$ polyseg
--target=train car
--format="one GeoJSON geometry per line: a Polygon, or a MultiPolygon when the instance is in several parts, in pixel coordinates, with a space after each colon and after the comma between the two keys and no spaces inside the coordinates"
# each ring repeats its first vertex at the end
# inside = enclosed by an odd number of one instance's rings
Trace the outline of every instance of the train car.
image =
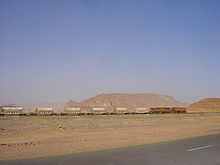
{"type": "Polygon", "coordinates": [[[133,114],[149,114],[149,109],[147,108],[135,108],[135,112],[134,110],[133,114]]]}
{"type": "Polygon", "coordinates": [[[80,115],[84,114],[82,113],[80,108],[65,108],[63,112],[61,112],[61,115],[67,115],[71,116],[72,115],[80,115]]]}
{"type": "Polygon", "coordinates": [[[113,112],[112,114],[129,114],[128,110],[129,109],[125,108],[116,107],[113,112]]]}
{"type": "Polygon", "coordinates": [[[154,108],[150,108],[150,113],[157,114],[158,114],[161,113],[159,114],[166,113],[170,113],[170,108],[168,107],[156,107],[154,108]]]}
{"type": "Polygon", "coordinates": [[[86,114],[91,115],[107,115],[108,113],[104,107],[94,107],[92,108],[91,109],[89,113],[86,114]]]}
{"type": "Polygon", "coordinates": [[[173,107],[171,111],[173,112],[171,113],[186,113],[186,108],[184,107],[173,107]]]}
{"type": "Polygon", "coordinates": [[[0,114],[3,116],[19,116],[23,115],[22,111],[22,107],[2,107],[1,110],[0,114]]]}
{"type": "Polygon", "coordinates": [[[169,113],[186,113],[186,108],[182,107],[156,107],[154,108],[150,108],[150,113],[153,114],[157,114],[160,113],[158,114],[169,113]]]}
{"type": "Polygon", "coordinates": [[[53,108],[45,108],[40,107],[36,108],[36,109],[34,113],[32,113],[32,115],[45,116],[56,115],[53,110],[53,108]]]}

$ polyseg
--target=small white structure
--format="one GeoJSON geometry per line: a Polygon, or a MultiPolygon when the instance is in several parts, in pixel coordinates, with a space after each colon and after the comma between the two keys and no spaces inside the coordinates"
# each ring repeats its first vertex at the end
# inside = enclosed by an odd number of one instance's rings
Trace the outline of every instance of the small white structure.
{"type": "Polygon", "coordinates": [[[128,113],[128,109],[126,108],[124,108],[116,107],[114,111],[114,113],[119,114],[124,114],[128,113]]]}
{"type": "Polygon", "coordinates": [[[54,114],[53,108],[37,107],[35,113],[37,115],[50,115],[54,114]]]}
{"type": "Polygon", "coordinates": [[[63,113],[61,114],[66,115],[77,115],[81,114],[81,112],[80,108],[65,108],[63,113]]]}
{"type": "Polygon", "coordinates": [[[21,115],[22,113],[22,107],[2,107],[1,110],[1,114],[4,115],[21,115]]]}
{"type": "Polygon", "coordinates": [[[140,114],[148,114],[149,113],[149,109],[145,108],[135,108],[135,113],[140,114]]]}
{"type": "Polygon", "coordinates": [[[106,112],[105,108],[103,107],[95,107],[91,108],[91,113],[94,114],[105,114],[106,112]]]}

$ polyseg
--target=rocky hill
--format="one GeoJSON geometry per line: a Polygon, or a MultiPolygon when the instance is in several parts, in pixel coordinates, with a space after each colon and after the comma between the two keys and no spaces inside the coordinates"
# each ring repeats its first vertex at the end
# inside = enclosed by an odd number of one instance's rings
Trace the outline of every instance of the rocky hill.
{"type": "Polygon", "coordinates": [[[161,106],[159,107],[175,106],[179,106],[183,107],[187,106],[187,104],[175,100],[173,97],[169,96],[156,94],[152,93],[134,94],[113,93],[111,94],[101,94],[83,101],[79,102],[78,102],[71,100],[67,103],[66,107],[80,107],[84,112],[89,111],[91,107],[104,107],[109,111],[113,111],[115,107],[127,107],[128,111],[132,111],[136,107],[144,107],[148,108],[152,107],[156,107],[161,106]]]}
{"type": "Polygon", "coordinates": [[[220,112],[220,98],[207,98],[203,99],[201,101],[191,104],[188,108],[187,106],[187,111],[190,112],[220,112]]]}

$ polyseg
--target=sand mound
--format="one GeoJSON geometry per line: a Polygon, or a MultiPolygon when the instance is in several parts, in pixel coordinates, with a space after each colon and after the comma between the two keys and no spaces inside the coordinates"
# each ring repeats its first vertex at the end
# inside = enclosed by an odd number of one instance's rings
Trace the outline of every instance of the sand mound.
{"type": "Polygon", "coordinates": [[[220,98],[206,98],[204,99],[203,99],[200,101],[192,104],[188,107],[187,108],[187,112],[220,112],[220,98]]]}

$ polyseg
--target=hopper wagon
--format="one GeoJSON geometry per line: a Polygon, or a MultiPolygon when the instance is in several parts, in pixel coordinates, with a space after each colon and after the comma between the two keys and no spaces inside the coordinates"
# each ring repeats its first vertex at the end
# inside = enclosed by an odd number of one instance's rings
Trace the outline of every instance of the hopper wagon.
{"type": "Polygon", "coordinates": [[[45,116],[56,115],[56,113],[54,113],[53,108],[43,108],[40,107],[36,108],[36,109],[34,113],[32,113],[32,115],[45,116]]]}
{"type": "Polygon", "coordinates": [[[135,108],[135,111],[131,114],[149,114],[149,109],[147,108],[135,108]]]}
{"type": "Polygon", "coordinates": [[[61,112],[61,115],[67,115],[71,116],[76,115],[82,115],[85,113],[82,113],[80,108],[65,108],[63,112],[61,112]]]}
{"type": "Polygon", "coordinates": [[[108,113],[104,107],[94,107],[92,108],[91,109],[89,113],[86,114],[89,115],[107,115],[108,113]]]}
{"type": "Polygon", "coordinates": [[[113,112],[112,114],[131,114],[129,113],[127,108],[124,108],[116,107],[113,112]]]}
{"type": "Polygon", "coordinates": [[[3,116],[19,116],[23,115],[22,111],[22,107],[2,107],[1,110],[0,114],[3,116]]]}

